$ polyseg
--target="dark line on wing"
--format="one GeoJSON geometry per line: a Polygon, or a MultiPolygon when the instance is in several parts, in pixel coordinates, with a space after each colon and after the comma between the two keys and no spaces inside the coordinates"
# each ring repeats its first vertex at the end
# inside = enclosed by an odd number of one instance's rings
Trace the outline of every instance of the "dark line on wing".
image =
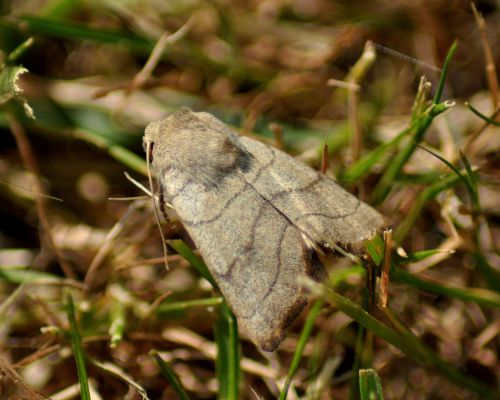
{"type": "Polygon", "coordinates": [[[234,193],[226,202],[221,208],[217,214],[210,218],[205,220],[197,221],[189,220],[182,218],[182,223],[187,226],[196,228],[197,227],[208,224],[214,222],[220,218],[228,207],[244,192],[248,190],[251,186],[245,181],[245,186],[239,190],[234,193]]]}
{"type": "MultiPolygon", "coordinates": [[[[251,188],[255,190],[246,180],[242,179],[245,184],[245,187],[238,191],[234,193],[232,197],[227,200],[225,204],[221,206],[220,210],[217,214],[210,218],[206,220],[197,221],[193,221],[182,219],[183,223],[191,227],[197,227],[214,222],[221,217],[225,210],[244,192],[251,188]]],[[[252,182],[258,179],[263,171],[270,166],[275,162],[275,157],[273,152],[273,156],[269,162],[261,166],[252,182]]]]}
{"type": "Polygon", "coordinates": [[[307,213],[300,216],[296,219],[296,222],[305,218],[313,216],[317,216],[326,218],[331,219],[339,219],[348,217],[354,215],[358,210],[361,205],[361,201],[359,199],[355,198],[357,202],[355,208],[351,211],[345,214],[337,215],[333,216],[323,213],[307,213]]]}
{"type": "MultiPolygon", "coordinates": [[[[319,183],[324,181],[325,178],[318,174],[317,177],[303,187],[286,189],[275,193],[271,196],[269,198],[265,198],[273,207],[277,209],[272,202],[277,199],[285,195],[303,191],[309,190],[315,186],[319,183]]],[[[336,219],[345,218],[350,216],[356,213],[359,208],[361,204],[360,200],[355,197],[351,195],[356,202],[355,208],[347,213],[333,216],[327,214],[319,213],[309,213],[301,215],[294,221],[297,222],[303,218],[311,216],[322,216],[326,218],[332,219],[336,219]]],[[[257,180],[255,179],[251,182],[253,183],[257,180]]],[[[350,195],[347,191],[346,195],[350,195]]],[[[262,194],[258,193],[263,197],[262,194]]]]}
{"type": "Polygon", "coordinates": [[[227,271],[222,274],[217,275],[223,278],[229,278],[232,273],[234,268],[239,260],[240,260],[242,256],[248,254],[248,252],[254,248],[256,235],[255,234],[256,228],[265,208],[264,206],[268,206],[267,202],[262,202],[260,206],[254,221],[251,228],[250,240],[243,248],[242,252],[231,261],[228,265],[227,271]]]}
{"type": "Polygon", "coordinates": [[[272,195],[268,200],[268,201],[272,201],[284,195],[302,191],[308,190],[310,189],[318,183],[322,181],[322,179],[319,175],[318,177],[307,184],[305,186],[298,188],[285,189],[272,195]]]}
{"type": "Polygon", "coordinates": [[[265,164],[261,166],[259,170],[256,174],[252,181],[252,183],[256,182],[260,177],[263,171],[267,169],[273,165],[275,163],[276,159],[276,154],[275,152],[271,150],[271,159],[265,164]]]}
{"type": "MultiPolygon", "coordinates": [[[[258,300],[259,304],[266,300],[272,292],[274,288],[279,276],[281,272],[282,259],[281,258],[283,241],[287,231],[289,227],[294,227],[292,224],[285,223],[280,235],[279,244],[277,247],[275,254],[276,260],[277,258],[276,272],[274,280],[270,285],[267,291],[262,298],[258,300]]],[[[250,319],[258,312],[258,306],[252,313],[246,316],[240,316],[246,319],[250,319]]]]}
{"type": "Polygon", "coordinates": [[[193,181],[189,179],[186,179],[182,186],[173,194],[170,196],[169,197],[169,201],[171,204],[176,197],[177,197],[185,190],[187,186],[193,183],[193,181]]]}

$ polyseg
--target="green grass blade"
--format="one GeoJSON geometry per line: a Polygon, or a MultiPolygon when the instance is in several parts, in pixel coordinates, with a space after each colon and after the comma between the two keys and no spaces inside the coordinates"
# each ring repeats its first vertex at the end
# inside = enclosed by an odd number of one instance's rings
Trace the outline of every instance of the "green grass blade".
{"type": "Polygon", "coordinates": [[[146,53],[150,53],[154,47],[154,43],[129,32],[123,31],[109,31],[93,28],[72,22],[28,16],[25,16],[18,19],[20,24],[23,24],[25,30],[34,34],[63,38],[63,39],[92,40],[98,42],[126,46],[132,49],[142,51],[146,53]]]}
{"type": "Polygon", "coordinates": [[[358,264],[356,265],[336,268],[333,273],[329,274],[328,281],[327,285],[334,289],[346,285],[346,281],[352,276],[358,276],[363,277],[366,273],[365,268],[358,264]]]}
{"type": "Polygon", "coordinates": [[[476,304],[493,307],[500,307],[500,294],[496,292],[481,288],[461,288],[445,286],[426,279],[423,279],[401,268],[395,268],[392,273],[391,278],[394,281],[405,284],[424,291],[441,295],[451,298],[456,298],[464,301],[478,303],[476,304]]]}
{"type": "Polygon", "coordinates": [[[447,53],[443,67],[439,83],[433,100],[434,104],[438,104],[441,100],[441,97],[443,92],[447,74],[448,72],[449,65],[456,51],[458,45],[458,41],[454,41],[447,53]]]}
{"type": "Polygon", "coordinates": [[[496,269],[489,263],[487,259],[482,252],[476,251],[473,255],[475,263],[475,266],[478,272],[483,276],[486,283],[491,289],[500,292],[500,274],[497,269],[496,269]]]}
{"type": "Polygon", "coordinates": [[[43,3],[37,11],[37,14],[46,18],[49,18],[53,20],[57,20],[65,16],[70,13],[75,13],[79,11],[79,7],[85,7],[82,3],[71,0],[50,0],[43,3]]]}
{"type": "Polygon", "coordinates": [[[0,302],[0,324],[3,324],[5,319],[9,317],[6,314],[7,310],[12,306],[21,293],[25,287],[24,283],[19,285],[19,286],[4,299],[0,302]]]}
{"type": "Polygon", "coordinates": [[[416,262],[421,261],[434,255],[437,254],[444,253],[442,252],[450,253],[450,250],[433,249],[418,251],[409,254],[405,257],[396,256],[399,264],[404,264],[416,262]]]}
{"type": "Polygon", "coordinates": [[[367,175],[372,167],[390,150],[397,147],[401,140],[409,134],[414,128],[412,125],[401,132],[389,141],[380,145],[376,148],[348,167],[341,175],[338,179],[348,184],[352,184],[357,182],[367,175]]]}
{"type": "Polygon", "coordinates": [[[4,109],[5,104],[11,100],[14,100],[21,104],[27,117],[31,119],[36,119],[32,108],[28,103],[25,97],[22,95],[23,91],[19,84],[19,80],[20,76],[29,72],[27,69],[21,66],[10,65],[6,66],[3,62],[0,68],[0,106],[4,109]]]}
{"type": "Polygon", "coordinates": [[[363,369],[359,370],[359,385],[361,400],[383,400],[383,395],[382,386],[380,378],[378,374],[375,370],[370,368],[371,369],[363,369]]]}
{"type": "Polygon", "coordinates": [[[350,400],[354,400],[358,399],[359,395],[359,372],[361,368],[363,361],[363,349],[366,337],[367,330],[362,325],[358,325],[356,329],[357,329],[356,338],[354,346],[354,350],[355,356],[354,361],[351,368],[351,380],[349,398],[350,400]]]}
{"type": "Polygon", "coordinates": [[[414,204],[404,220],[400,223],[395,232],[393,238],[397,243],[401,243],[414,225],[422,210],[426,203],[443,191],[457,184],[460,180],[460,176],[454,173],[448,175],[441,180],[428,187],[419,194],[414,202],[414,204]]]}
{"type": "Polygon", "coordinates": [[[23,269],[19,267],[0,266],[0,278],[8,282],[16,284],[27,283],[41,282],[52,283],[62,283],[63,279],[59,276],[44,272],[39,271],[35,271],[27,269],[23,269]]]}
{"type": "Polygon", "coordinates": [[[15,98],[17,96],[22,92],[21,88],[18,85],[20,76],[28,72],[28,70],[21,66],[3,66],[0,71],[0,99],[4,102],[7,97],[15,98]]]}
{"type": "Polygon", "coordinates": [[[384,241],[380,235],[376,234],[374,237],[366,242],[365,246],[368,253],[375,265],[380,266],[383,260],[384,254],[384,248],[385,246],[384,241]]]}
{"type": "Polygon", "coordinates": [[[419,118],[416,123],[416,128],[412,140],[393,158],[374,190],[373,195],[373,204],[378,205],[386,198],[392,188],[404,166],[416,149],[418,143],[422,140],[424,135],[431,123],[433,118],[429,113],[419,118]]]}
{"type": "Polygon", "coordinates": [[[463,175],[461,171],[446,159],[435,152],[425,147],[426,146],[419,145],[419,149],[420,148],[438,159],[451,169],[462,181],[468,190],[471,191],[473,190],[470,185],[470,183],[467,178],[463,175]]]}
{"type": "Polygon", "coordinates": [[[184,241],[178,239],[169,241],[168,240],[168,245],[184,258],[192,266],[198,271],[198,273],[211,283],[213,287],[217,287],[217,285],[206,265],[199,257],[195,255],[193,251],[186,245],[184,241]]]}
{"type": "Polygon", "coordinates": [[[126,324],[126,310],[124,306],[123,302],[111,295],[110,314],[110,318],[111,322],[110,327],[108,332],[111,337],[110,342],[110,347],[116,347],[122,340],[124,335],[126,324]]]}
{"type": "Polygon", "coordinates": [[[176,311],[180,311],[185,310],[189,308],[196,307],[203,307],[218,306],[222,304],[224,300],[222,297],[214,297],[212,298],[200,299],[174,302],[161,304],[156,311],[156,315],[160,316],[176,311]]]}
{"type": "Polygon", "coordinates": [[[145,159],[122,146],[115,144],[110,140],[100,135],[89,130],[78,129],[74,133],[76,137],[93,144],[99,148],[104,150],[111,156],[131,169],[145,176],[149,175],[148,174],[145,159]]]}
{"type": "Polygon", "coordinates": [[[311,290],[316,295],[331,304],[369,330],[389,343],[395,346],[413,358],[421,362],[425,362],[425,357],[419,346],[415,347],[396,332],[375,318],[357,304],[346,298],[309,279],[302,278],[301,280],[307,288],[311,290]]]}
{"type": "Polygon", "coordinates": [[[225,301],[219,308],[218,318],[214,327],[214,332],[218,350],[216,362],[216,371],[219,384],[219,389],[218,398],[225,400],[237,400],[239,395],[240,365],[240,355],[238,334],[236,318],[225,301]]]}
{"type": "Polygon", "coordinates": [[[30,37],[18,46],[8,55],[7,60],[10,63],[14,63],[32,46],[34,42],[34,38],[30,37]]]}
{"type": "Polygon", "coordinates": [[[304,326],[296,348],[294,354],[283,388],[280,393],[279,400],[285,400],[287,397],[288,391],[291,384],[292,380],[296,373],[298,369],[299,365],[304,349],[312,331],[315,322],[321,310],[323,305],[323,301],[319,299],[315,301],[310,311],[304,326]]]}
{"type": "Polygon", "coordinates": [[[444,361],[421,342],[419,338],[415,337],[411,332],[405,333],[399,333],[390,328],[386,325],[375,318],[355,303],[348,299],[307,278],[301,278],[301,282],[313,293],[334,306],[382,339],[396,347],[415,360],[427,367],[434,367],[445,377],[459,385],[474,391],[484,398],[490,398],[495,399],[500,397],[496,390],[491,389],[475,379],[466,375],[444,361]]]}
{"type": "Polygon", "coordinates": [[[404,166],[412,156],[417,147],[422,141],[428,128],[435,117],[449,108],[452,104],[444,103],[439,103],[443,91],[449,63],[456,50],[457,43],[455,42],[450,48],[444,64],[440,80],[432,106],[419,116],[415,118],[416,129],[412,139],[408,143],[396,156],[389,164],[373,193],[373,204],[378,205],[387,197],[404,166]]]}
{"type": "Polygon", "coordinates": [[[480,209],[479,203],[479,199],[477,189],[477,184],[474,172],[472,167],[463,153],[461,151],[460,153],[462,161],[465,167],[465,174],[443,157],[427,148],[420,145],[418,146],[427,152],[437,158],[450,168],[461,179],[469,193],[471,200],[473,210],[475,210],[476,216],[480,209]]]}
{"type": "Polygon", "coordinates": [[[478,189],[476,175],[473,169],[466,156],[460,150],[460,156],[466,170],[468,183],[467,188],[469,191],[471,198],[472,207],[476,215],[478,215],[480,211],[480,202],[478,193],[478,189]]]}
{"type": "Polygon", "coordinates": [[[86,367],[85,362],[83,349],[81,345],[81,337],[79,333],[75,315],[75,309],[73,299],[69,291],[66,291],[66,307],[67,315],[70,327],[70,333],[73,351],[76,363],[77,371],[80,387],[81,400],[90,400],[90,392],[86,367]]]}
{"type": "Polygon", "coordinates": [[[150,353],[154,358],[163,376],[168,380],[170,384],[181,400],[190,400],[190,398],[185,391],[182,385],[174,372],[170,367],[161,357],[156,350],[152,350],[150,353]]]}
{"type": "Polygon", "coordinates": [[[473,113],[486,122],[492,125],[496,126],[500,126],[500,122],[498,121],[496,121],[489,117],[481,113],[480,111],[473,107],[470,103],[466,102],[465,104],[473,113]]]}

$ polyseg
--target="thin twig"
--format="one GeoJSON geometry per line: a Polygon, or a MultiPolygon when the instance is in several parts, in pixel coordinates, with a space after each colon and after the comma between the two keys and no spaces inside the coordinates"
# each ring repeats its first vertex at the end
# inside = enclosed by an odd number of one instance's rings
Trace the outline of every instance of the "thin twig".
{"type": "Polygon", "coordinates": [[[321,173],[324,174],[326,173],[328,166],[328,144],[326,139],[322,150],[321,169],[321,173]]]}
{"type": "MultiPolygon", "coordinates": [[[[214,342],[212,342],[199,335],[194,332],[184,328],[176,328],[173,327],[163,330],[162,335],[163,339],[170,341],[179,345],[184,345],[193,348],[200,352],[209,359],[215,359],[217,355],[217,348],[214,342]]],[[[277,371],[272,368],[263,365],[251,359],[243,357],[241,360],[241,366],[242,370],[248,373],[267,378],[276,379],[277,375],[277,371]]],[[[162,356],[167,354],[162,352],[162,356]]]]}
{"type": "MultiPolygon", "coordinates": [[[[351,135],[351,152],[352,162],[357,161],[361,155],[363,145],[362,130],[359,113],[359,90],[353,90],[349,88],[348,93],[348,112],[351,135]]],[[[376,56],[375,48],[372,41],[367,41],[362,54],[345,79],[346,83],[358,85],[362,82],[368,71],[375,60],[376,56]]]]}
{"type": "MultiPolygon", "coordinates": [[[[21,186],[6,182],[0,180],[0,184],[3,184],[14,189],[22,191],[33,194],[35,192],[32,190],[28,189],[21,186]]],[[[42,196],[48,199],[57,201],[62,202],[65,200],[52,196],[43,194],[39,194],[42,196]]]]}
{"type": "Polygon", "coordinates": [[[346,89],[349,90],[358,92],[361,90],[361,86],[353,82],[348,82],[340,80],[334,79],[332,78],[327,81],[327,86],[346,89]]]}
{"type": "Polygon", "coordinates": [[[126,95],[141,87],[149,78],[160,60],[162,55],[166,48],[168,46],[176,42],[186,35],[193,25],[193,18],[190,18],[182,27],[172,34],[164,32],[156,44],[147,61],[141,70],[134,77],[126,91],[126,95]]]}
{"type": "Polygon", "coordinates": [[[493,108],[497,108],[500,104],[499,84],[496,71],[494,58],[488,40],[486,29],[486,25],[482,14],[477,11],[475,4],[471,2],[471,7],[475,17],[478,27],[480,31],[481,41],[484,53],[486,64],[485,68],[487,80],[491,95],[493,108]]]}
{"type": "MultiPolygon", "coordinates": [[[[163,33],[153,49],[147,61],[143,67],[134,77],[130,83],[126,84],[117,84],[110,87],[98,90],[91,97],[95,99],[104,97],[114,91],[124,89],[125,91],[125,100],[134,91],[142,87],[151,80],[151,74],[161,59],[161,57],[166,48],[179,40],[186,35],[193,25],[193,18],[191,18],[179,29],[172,34],[165,32],[163,33]]],[[[124,105],[120,105],[117,109],[122,109],[124,105]]]]}
{"type": "MultiPolygon", "coordinates": [[[[116,271],[121,271],[130,269],[141,266],[150,265],[155,265],[164,264],[164,257],[157,257],[138,262],[131,265],[119,266],[116,269],[116,271]]],[[[182,256],[178,254],[168,255],[168,263],[182,261],[180,260],[184,260],[182,256]]]]}
{"type": "MultiPolygon", "coordinates": [[[[15,368],[21,368],[31,364],[36,361],[41,359],[60,350],[62,345],[57,344],[47,347],[47,343],[43,347],[37,350],[33,353],[27,356],[16,362],[13,366],[15,368]]],[[[49,341],[52,342],[55,337],[54,337],[49,341]]]]}
{"type": "Polygon", "coordinates": [[[282,150],[284,148],[283,137],[283,130],[282,126],[276,123],[272,123],[268,126],[270,130],[273,134],[275,142],[275,145],[277,148],[282,150]]]}
{"type": "Polygon", "coordinates": [[[384,256],[383,267],[380,280],[380,299],[379,303],[382,308],[386,308],[387,304],[388,297],[389,281],[390,270],[391,264],[391,257],[393,244],[392,237],[392,230],[390,229],[383,232],[384,240],[384,256]]]}
{"type": "Polygon", "coordinates": [[[34,178],[35,197],[35,201],[37,212],[45,239],[48,245],[55,255],[66,277],[72,279],[76,279],[77,277],[71,266],[65,259],[53,240],[50,223],[47,215],[46,204],[46,192],[41,180],[38,166],[35,160],[31,146],[22,126],[12,114],[7,112],[5,115],[10,129],[14,137],[22,159],[26,167],[32,174],[34,178]]]}
{"type": "Polygon", "coordinates": [[[145,315],[143,315],[139,325],[139,330],[142,330],[142,328],[149,318],[154,314],[157,309],[166,298],[172,295],[173,292],[170,290],[168,290],[155,299],[146,312],[145,315]]]}
{"type": "Polygon", "coordinates": [[[91,262],[84,279],[84,283],[89,286],[90,286],[94,278],[96,272],[98,268],[101,264],[105,257],[111,249],[113,244],[114,240],[120,235],[124,228],[128,219],[137,211],[137,202],[131,203],[126,212],[107,234],[102,245],[97,252],[91,262]]]}
{"type": "Polygon", "coordinates": [[[44,400],[48,398],[44,396],[32,389],[30,385],[26,383],[24,379],[4,360],[0,357],[0,372],[8,377],[14,384],[23,394],[27,399],[32,400],[44,400]]]}

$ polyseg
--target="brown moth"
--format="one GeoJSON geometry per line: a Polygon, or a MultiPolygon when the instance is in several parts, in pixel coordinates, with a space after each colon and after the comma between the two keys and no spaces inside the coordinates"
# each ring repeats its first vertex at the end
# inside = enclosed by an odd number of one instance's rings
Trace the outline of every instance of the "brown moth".
{"type": "Polygon", "coordinates": [[[199,250],[220,289],[236,316],[239,324],[254,342],[265,351],[274,351],[285,337],[286,331],[307,303],[304,291],[297,282],[297,276],[305,275],[318,280],[325,272],[316,255],[317,250],[341,248],[354,253],[359,252],[365,239],[370,238],[384,223],[383,217],[372,208],[347,192],[333,181],[283,152],[253,139],[237,135],[225,124],[210,114],[184,108],[164,119],[150,123],[145,129],[144,144],[149,143],[151,167],[159,182],[161,200],[172,204],[180,219],[199,250]]]}

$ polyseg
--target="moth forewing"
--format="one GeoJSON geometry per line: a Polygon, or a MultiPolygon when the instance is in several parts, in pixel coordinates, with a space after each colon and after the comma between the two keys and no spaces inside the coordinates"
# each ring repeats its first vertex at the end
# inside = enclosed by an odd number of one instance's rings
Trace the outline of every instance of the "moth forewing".
{"type": "Polygon", "coordinates": [[[148,125],[144,140],[153,142],[152,167],[163,191],[163,198],[172,204],[184,226],[198,248],[220,289],[236,316],[241,327],[258,346],[267,351],[274,351],[284,338],[286,331],[307,303],[303,288],[297,282],[297,276],[304,275],[318,279],[325,273],[315,253],[317,247],[337,247],[343,251],[359,248],[359,244],[383,225],[383,218],[378,212],[360,201],[329,179],[282,152],[252,139],[238,136],[219,120],[207,113],[197,113],[185,108],[162,120],[148,125]]]}

